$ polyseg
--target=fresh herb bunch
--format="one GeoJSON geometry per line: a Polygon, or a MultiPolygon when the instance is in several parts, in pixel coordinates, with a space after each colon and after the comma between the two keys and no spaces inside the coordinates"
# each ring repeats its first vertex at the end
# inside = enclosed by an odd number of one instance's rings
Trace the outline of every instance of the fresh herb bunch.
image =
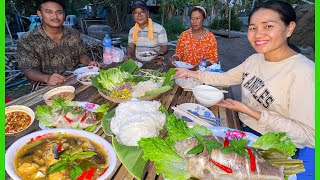
{"type": "Polygon", "coordinates": [[[67,101],[63,98],[56,98],[52,104],[52,106],[54,109],[57,108],[56,112],[60,114],[61,113],[67,114],[69,112],[73,114],[79,114],[81,111],[82,113],[83,107],[76,106],[76,104],[74,104],[74,102],[67,103],[69,102],[67,101]]]}
{"type": "Polygon", "coordinates": [[[97,154],[96,152],[81,152],[73,155],[65,154],[61,154],[60,157],[61,159],[49,167],[48,171],[48,175],[49,174],[61,171],[62,170],[69,167],[70,169],[70,176],[73,180],[80,176],[83,171],[83,170],[76,162],[77,159],[86,157],[87,158],[91,157],[97,154]]]}
{"type": "Polygon", "coordinates": [[[194,133],[195,138],[198,140],[199,144],[187,152],[187,154],[197,154],[203,152],[205,146],[207,149],[209,154],[211,154],[212,148],[221,148],[222,146],[222,144],[221,144],[215,140],[207,140],[205,139],[200,135],[196,133],[194,133]]]}
{"type": "Polygon", "coordinates": [[[245,139],[232,138],[231,143],[230,142],[229,146],[224,147],[219,150],[222,152],[228,154],[232,153],[236,153],[241,156],[244,156],[249,157],[249,155],[247,151],[246,151],[244,147],[246,146],[249,140],[245,139]]]}

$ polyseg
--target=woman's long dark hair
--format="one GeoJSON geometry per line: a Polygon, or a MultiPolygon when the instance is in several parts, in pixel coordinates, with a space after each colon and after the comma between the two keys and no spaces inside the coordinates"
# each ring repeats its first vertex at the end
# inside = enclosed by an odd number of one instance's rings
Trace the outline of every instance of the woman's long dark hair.
{"type": "MultiPolygon", "coordinates": [[[[268,1],[257,6],[256,6],[250,14],[248,20],[248,21],[250,25],[251,16],[257,11],[261,9],[269,9],[274,11],[278,13],[282,22],[287,26],[293,21],[294,22],[296,22],[296,14],[292,6],[288,3],[283,1],[275,0],[270,0],[272,1],[268,1]]],[[[289,38],[288,37],[287,42],[289,47],[295,51],[300,53],[300,52],[299,48],[289,42],[289,38]]]]}

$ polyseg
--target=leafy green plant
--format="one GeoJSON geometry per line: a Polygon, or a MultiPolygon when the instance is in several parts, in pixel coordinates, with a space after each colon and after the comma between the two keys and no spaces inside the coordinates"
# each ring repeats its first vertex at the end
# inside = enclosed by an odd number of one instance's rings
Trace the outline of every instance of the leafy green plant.
{"type": "Polygon", "coordinates": [[[168,19],[164,24],[164,29],[165,27],[168,36],[168,40],[170,41],[175,40],[177,40],[177,36],[181,34],[181,33],[187,29],[183,28],[182,24],[182,20],[179,18],[171,18],[173,19],[168,19]]]}
{"type": "MultiPolygon", "coordinates": [[[[208,26],[212,29],[228,29],[229,20],[227,16],[220,19],[216,19],[208,26]]],[[[238,17],[234,11],[234,9],[232,9],[231,12],[231,18],[230,25],[231,30],[239,31],[242,27],[243,26],[242,22],[238,17]]]]}

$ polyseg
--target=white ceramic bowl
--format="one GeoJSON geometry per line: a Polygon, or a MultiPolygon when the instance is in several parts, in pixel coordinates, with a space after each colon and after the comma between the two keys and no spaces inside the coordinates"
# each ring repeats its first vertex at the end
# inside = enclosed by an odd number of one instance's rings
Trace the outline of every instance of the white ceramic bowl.
{"type": "Polygon", "coordinates": [[[213,106],[215,104],[222,100],[224,96],[222,92],[218,89],[214,87],[206,85],[199,85],[195,87],[194,88],[193,93],[197,101],[201,104],[207,107],[213,106]]]}
{"type": "Polygon", "coordinates": [[[9,106],[5,108],[5,114],[16,111],[21,111],[26,113],[31,117],[31,121],[30,122],[25,128],[14,132],[6,133],[6,135],[13,135],[17,133],[21,132],[28,128],[33,122],[35,118],[35,114],[33,110],[26,106],[20,105],[11,105],[13,106],[9,106]]]}
{"type": "Polygon", "coordinates": [[[179,86],[183,88],[194,88],[196,86],[203,84],[202,82],[192,78],[177,78],[176,80],[175,78],[175,83],[179,86]]]}
{"type": "Polygon", "coordinates": [[[157,55],[153,52],[149,51],[143,51],[145,52],[140,52],[139,51],[138,56],[137,58],[141,61],[148,62],[146,61],[150,61],[157,55]]]}
{"type": "Polygon", "coordinates": [[[172,61],[172,64],[176,67],[181,68],[192,69],[193,67],[194,66],[190,64],[182,61],[172,61]]]}
{"type": "Polygon", "coordinates": [[[89,76],[89,77],[92,77],[99,75],[99,72],[88,72],[80,74],[77,76],[77,81],[78,81],[84,85],[91,86],[92,84],[91,78],[90,79],[90,81],[81,81],[81,78],[89,76]]]}
{"type": "Polygon", "coordinates": [[[99,70],[99,68],[94,66],[86,66],[84,67],[79,68],[75,70],[74,69],[74,74],[77,75],[88,72],[98,72],[99,70]]]}
{"type": "Polygon", "coordinates": [[[140,68],[144,65],[140,62],[136,61],[134,62],[137,64],[138,68],[140,68]]]}
{"type": "Polygon", "coordinates": [[[57,93],[67,92],[71,92],[68,96],[64,97],[62,97],[69,101],[73,99],[75,95],[75,88],[72,86],[62,86],[52,89],[44,94],[43,97],[43,98],[46,103],[46,104],[51,105],[51,104],[53,101],[53,99],[48,99],[54,95],[59,94],[57,93]]]}
{"type": "Polygon", "coordinates": [[[15,171],[14,166],[14,161],[16,154],[25,144],[31,140],[31,138],[37,138],[37,136],[40,136],[61,133],[65,133],[82,137],[87,138],[97,143],[102,146],[108,156],[108,162],[109,166],[106,172],[100,176],[97,180],[103,180],[107,178],[113,171],[116,167],[117,159],[115,152],[111,144],[101,137],[95,134],[81,130],[71,129],[51,129],[49,130],[45,130],[34,132],[25,136],[22,137],[16,141],[7,149],[5,157],[7,161],[5,163],[5,168],[10,177],[14,180],[21,180],[21,179],[17,174],[15,171]]]}

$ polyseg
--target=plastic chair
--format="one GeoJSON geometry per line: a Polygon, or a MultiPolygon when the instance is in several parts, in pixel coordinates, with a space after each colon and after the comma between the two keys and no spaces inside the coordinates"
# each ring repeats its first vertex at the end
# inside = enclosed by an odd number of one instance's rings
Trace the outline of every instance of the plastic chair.
{"type": "Polygon", "coordinates": [[[64,25],[71,28],[72,27],[75,25],[75,20],[76,16],[74,15],[68,15],[66,18],[65,23],[64,21],[64,25]]]}

